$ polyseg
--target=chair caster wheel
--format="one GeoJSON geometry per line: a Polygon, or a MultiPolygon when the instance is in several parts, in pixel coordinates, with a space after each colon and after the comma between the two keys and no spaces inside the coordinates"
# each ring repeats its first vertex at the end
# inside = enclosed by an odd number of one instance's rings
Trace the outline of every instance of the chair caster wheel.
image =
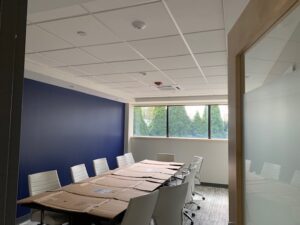
{"type": "Polygon", "coordinates": [[[195,224],[193,223],[195,222],[191,222],[191,225],[195,224]]]}
{"type": "Polygon", "coordinates": [[[197,206],[197,210],[200,210],[201,207],[199,206],[197,206]]]}
{"type": "Polygon", "coordinates": [[[202,197],[202,200],[205,200],[205,197],[202,197]]]}
{"type": "Polygon", "coordinates": [[[193,216],[191,217],[195,217],[195,213],[190,214],[193,216]]]}
{"type": "Polygon", "coordinates": [[[192,196],[196,196],[195,195],[193,192],[192,196]]]}

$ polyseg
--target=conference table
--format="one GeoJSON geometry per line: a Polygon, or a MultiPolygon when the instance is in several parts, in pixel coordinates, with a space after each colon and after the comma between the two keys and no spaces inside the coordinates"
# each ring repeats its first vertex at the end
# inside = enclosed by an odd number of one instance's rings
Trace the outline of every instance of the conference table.
{"type": "Polygon", "coordinates": [[[104,222],[109,224],[113,224],[121,220],[128,206],[130,199],[141,196],[146,195],[164,185],[181,169],[184,163],[174,162],[165,162],[150,160],[144,160],[137,163],[110,171],[102,175],[89,178],[80,182],[68,185],[58,189],[46,192],[20,200],[17,203],[24,206],[43,211],[51,211],[66,214],[69,218],[69,224],[86,224],[104,222]]]}

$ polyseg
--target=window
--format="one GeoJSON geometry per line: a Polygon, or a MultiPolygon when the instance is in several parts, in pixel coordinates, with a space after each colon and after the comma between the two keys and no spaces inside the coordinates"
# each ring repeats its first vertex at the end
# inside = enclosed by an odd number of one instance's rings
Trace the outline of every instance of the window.
{"type": "Polygon", "coordinates": [[[208,138],[208,106],[169,106],[169,125],[168,123],[169,129],[169,137],[180,137],[201,138],[208,138]]]}
{"type": "Polygon", "coordinates": [[[165,106],[154,106],[152,107],[134,107],[134,136],[162,136],[166,137],[167,135],[167,117],[166,115],[167,111],[167,107],[165,106]]]}
{"type": "Polygon", "coordinates": [[[228,106],[226,105],[212,105],[210,108],[211,126],[210,124],[211,130],[211,138],[214,139],[227,139],[228,137],[228,106]]]}
{"type": "Polygon", "coordinates": [[[162,106],[140,107],[141,106],[134,107],[134,136],[147,136],[170,137],[197,138],[212,139],[228,139],[228,105],[209,105],[187,106],[181,105],[179,106],[162,106]]]}

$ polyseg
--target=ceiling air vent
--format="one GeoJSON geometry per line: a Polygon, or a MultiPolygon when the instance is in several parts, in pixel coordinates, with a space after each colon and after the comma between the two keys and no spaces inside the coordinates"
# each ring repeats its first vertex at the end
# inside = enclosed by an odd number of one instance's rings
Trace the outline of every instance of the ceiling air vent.
{"type": "Polygon", "coordinates": [[[156,87],[158,88],[158,89],[162,91],[179,91],[180,89],[181,88],[177,85],[161,85],[156,87]]]}

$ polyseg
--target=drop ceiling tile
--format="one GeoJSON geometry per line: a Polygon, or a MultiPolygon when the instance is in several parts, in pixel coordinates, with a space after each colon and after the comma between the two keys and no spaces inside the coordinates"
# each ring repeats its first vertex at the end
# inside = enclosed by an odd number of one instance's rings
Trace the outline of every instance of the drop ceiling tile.
{"type": "Polygon", "coordinates": [[[212,89],[226,89],[227,87],[227,83],[209,83],[205,86],[207,86],[207,88],[212,89]]]}
{"type": "Polygon", "coordinates": [[[60,62],[47,57],[40,53],[34,53],[30,54],[27,54],[25,55],[26,59],[31,61],[45,65],[52,67],[59,66],[60,64],[60,62]]]}
{"type": "Polygon", "coordinates": [[[227,84],[227,80],[228,76],[209,76],[208,78],[207,76],[208,83],[213,84],[219,84],[219,83],[223,84],[227,84]]]}
{"type": "Polygon", "coordinates": [[[85,74],[83,75],[96,75],[107,74],[116,73],[116,72],[112,66],[108,64],[104,63],[100,63],[98,64],[83,65],[77,66],[73,66],[73,68],[84,72],[85,74]]]}
{"type": "Polygon", "coordinates": [[[33,23],[51,20],[56,19],[82,15],[88,12],[87,11],[78,5],[71,5],[73,6],[64,7],[50,10],[32,13],[28,14],[27,18],[33,23]]]}
{"type": "Polygon", "coordinates": [[[212,91],[213,91],[215,95],[227,95],[228,93],[228,89],[226,88],[220,88],[218,89],[212,89],[212,91]]]}
{"type": "Polygon", "coordinates": [[[227,67],[228,66],[213,66],[209,67],[202,67],[203,71],[205,75],[205,76],[209,77],[207,76],[212,76],[227,75],[228,74],[227,67]]]}
{"type": "Polygon", "coordinates": [[[208,89],[207,85],[202,83],[196,82],[198,83],[189,83],[181,84],[181,87],[185,90],[195,90],[208,89]]]}
{"type": "Polygon", "coordinates": [[[135,82],[136,80],[131,77],[131,74],[109,74],[111,75],[106,75],[94,76],[90,78],[98,81],[102,83],[112,83],[129,82],[135,82]]]}
{"type": "Polygon", "coordinates": [[[74,65],[83,64],[100,63],[101,61],[81,50],[77,48],[73,48],[71,49],[59,50],[55,51],[45,52],[41,54],[46,57],[57,61],[60,62],[59,66],[69,66],[74,65]]]}
{"type": "Polygon", "coordinates": [[[155,3],[132,7],[106,12],[95,14],[97,18],[109,27],[121,38],[125,40],[137,40],[146,38],[150,38],[162,36],[178,34],[176,28],[160,1],[155,3]],[[139,20],[145,22],[146,28],[144,29],[137,29],[132,26],[132,21],[139,20]]]}
{"type": "Polygon", "coordinates": [[[189,53],[180,36],[169,36],[171,37],[167,37],[136,41],[135,41],[129,43],[134,47],[146,57],[148,58],[163,57],[182,55],[188,54],[189,53]]]}
{"type": "Polygon", "coordinates": [[[65,48],[70,48],[72,45],[57,37],[41,29],[35,25],[29,25],[28,27],[27,25],[26,38],[26,52],[29,53],[43,51],[65,48]]]}
{"type": "Polygon", "coordinates": [[[73,74],[75,76],[79,76],[90,75],[87,72],[83,71],[78,68],[75,68],[71,66],[66,66],[68,67],[62,67],[58,68],[58,69],[63,71],[69,73],[73,74]]]}
{"type": "Polygon", "coordinates": [[[107,86],[114,89],[124,88],[128,87],[126,88],[132,88],[139,87],[142,85],[138,82],[132,81],[133,82],[128,82],[112,83],[105,83],[105,86],[107,86]]]}
{"type": "Polygon", "coordinates": [[[111,44],[96,46],[86,47],[82,48],[91,54],[107,62],[113,61],[132,60],[137,59],[141,59],[141,57],[131,48],[127,45],[123,43],[119,43],[115,44],[111,44]]]}
{"type": "Polygon", "coordinates": [[[97,12],[110,10],[128,7],[141,4],[156,1],[154,0],[109,0],[111,1],[103,0],[93,0],[95,1],[91,1],[82,4],[87,10],[94,13],[97,12]]]}
{"type": "Polygon", "coordinates": [[[76,46],[82,46],[100,44],[118,42],[119,40],[104,26],[91,16],[82,16],[78,17],[60,20],[49,22],[39,24],[42,28],[46,30],[71,43],[76,46]],[[87,35],[83,36],[77,34],[78,31],[83,31],[87,35]]]}
{"type": "Polygon", "coordinates": [[[164,71],[169,77],[174,78],[178,78],[195,77],[202,77],[202,76],[199,70],[197,69],[199,68],[189,68],[185,69],[181,69],[169,70],[164,70],[164,71]]]}
{"type": "Polygon", "coordinates": [[[173,79],[177,82],[177,84],[181,85],[192,84],[205,84],[205,82],[203,78],[201,77],[190,77],[188,78],[177,78],[173,79]]]}
{"type": "Polygon", "coordinates": [[[107,63],[111,66],[112,66],[117,73],[132,73],[137,72],[154,71],[155,69],[155,68],[145,60],[136,60],[134,61],[129,61],[119,62],[107,63]]]}
{"type": "Polygon", "coordinates": [[[225,34],[224,30],[218,30],[214,31],[211,31],[203,32],[188,34],[185,35],[187,41],[191,48],[194,54],[195,53],[213,52],[218,51],[225,51],[226,49],[226,43],[225,34]]]}
{"type": "Polygon", "coordinates": [[[162,70],[174,69],[189,68],[196,66],[196,65],[191,56],[192,55],[186,55],[182,56],[179,56],[162,58],[150,59],[151,62],[162,70]]]}
{"type": "Polygon", "coordinates": [[[166,0],[166,2],[177,22],[183,33],[193,32],[200,31],[218,29],[223,29],[224,27],[223,13],[222,4],[222,0],[184,0],[186,1],[178,0],[166,0]]]}
{"type": "Polygon", "coordinates": [[[172,82],[169,78],[165,76],[161,73],[158,71],[156,72],[147,72],[146,75],[138,74],[140,73],[134,74],[133,73],[132,77],[148,85],[155,85],[154,82],[158,81],[162,82],[163,85],[171,85],[172,83],[172,82]]]}
{"type": "Polygon", "coordinates": [[[92,75],[110,74],[129,73],[139,72],[150,71],[155,71],[155,67],[154,69],[151,64],[144,60],[137,60],[135,61],[131,61],[117,62],[109,63],[95,64],[78,66],[74,67],[86,72],[87,74],[92,75]]]}
{"type": "Polygon", "coordinates": [[[224,52],[215,52],[209,53],[195,54],[195,56],[197,60],[200,65],[201,66],[205,67],[206,66],[212,66],[227,65],[227,52],[223,51],[224,52]]]}

